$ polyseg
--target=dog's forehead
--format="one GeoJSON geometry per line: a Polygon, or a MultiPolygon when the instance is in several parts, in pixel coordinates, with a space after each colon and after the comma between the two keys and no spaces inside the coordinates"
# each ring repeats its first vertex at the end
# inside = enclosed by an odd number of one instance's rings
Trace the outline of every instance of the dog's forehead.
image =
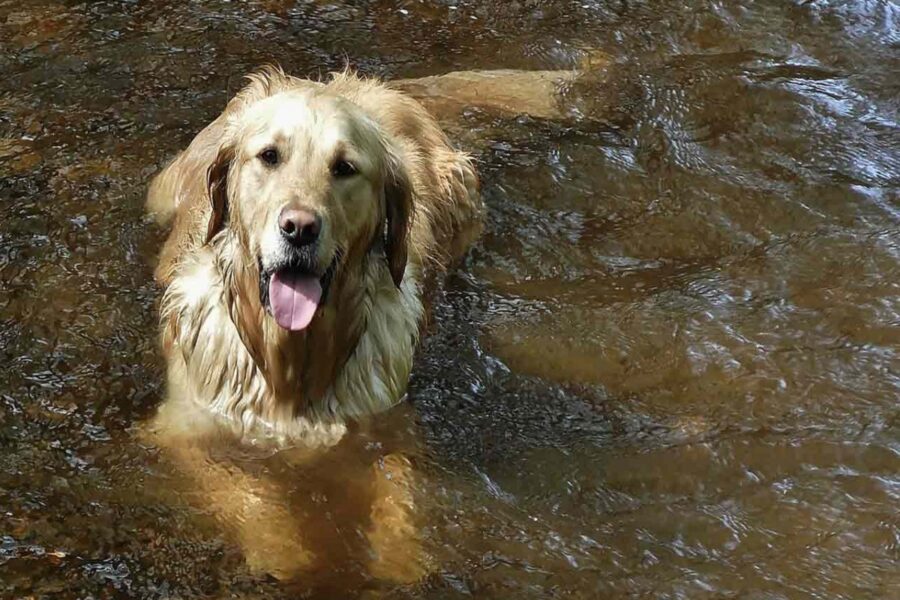
{"type": "Polygon", "coordinates": [[[274,138],[289,138],[306,135],[314,136],[323,143],[332,137],[335,142],[352,137],[358,128],[356,123],[359,119],[348,102],[336,96],[314,93],[305,90],[280,93],[258,101],[247,110],[244,121],[251,136],[264,136],[274,138]]]}

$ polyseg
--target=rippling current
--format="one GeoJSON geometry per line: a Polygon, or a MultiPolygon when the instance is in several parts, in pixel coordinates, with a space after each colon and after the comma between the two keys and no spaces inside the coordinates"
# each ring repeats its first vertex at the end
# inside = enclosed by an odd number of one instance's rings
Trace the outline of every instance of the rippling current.
{"type": "MultiPolygon", "coordinates": [[[[882,1],[476,1],[45,2],[0,0],[0,597],[128,598],[294,597],[487,598],[898,598],[900,582],[900,5],[882,1]],[[432,567],[415,585],[391,586],[367,577],[363,558],[349,551],[301,581],[283,582],[248,568],[241,551],[179,472],[136,433],[163,399],[163,371],[157,347],[153,262],[163,236],[141,213],[150,177],[216,115],[247,71],[274,60],[298,76],[316,76],[350,63],[363,72],[391,79],[471,69],[586,69],[561,95],[564,117],[545,120],[470,110],[446,126],[457,143],[477,158],[489,211],[485,235],[439,294],[405,405],[378,419],[376,436],[414,438],[418,524],[432,567]]],[[[340,474],[381,442],[351,437],[334,454],[330,478],[307,471],[278,456],[221,456],[217,460],[268,470],[288,491],[292,509],[316,515],[330,547],[352,547],[361,532],[338,517],[350,510],[340,474]]]]}

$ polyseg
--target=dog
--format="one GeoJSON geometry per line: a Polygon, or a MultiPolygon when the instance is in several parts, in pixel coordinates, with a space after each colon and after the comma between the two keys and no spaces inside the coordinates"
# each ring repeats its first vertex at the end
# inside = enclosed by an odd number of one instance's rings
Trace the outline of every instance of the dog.
{"type": "Polygon", "coordinates": [[[243,429],[295,440],[331,439],[342,433],[347,419],[379,412],[397,403],[404,394],[424,312],[423,292],[429,278],[442,271],[469,244],[480,227],[482,208],[475,169],[468,156],[452,148],[436,123],[415,100],[376,81],[341,72],[326,83],[295,79],[272,67],[253,75],[218,119],[200,133],[188,148],[153,180],[147,199],[151,213],[175,220],[155,274],[165,290],[162,301],[163,348],[169,367],[169,382],[243,429]]]}
{"type": "MultiPolygon", "coordinates": [[[[147,210],[170,229],[154,274],[163,290],[160,306],[161,343],[167,367],[167,395],[152,425],[153,438],[194,480],[221,520],[231,524],[250,565],[287,579],[310,568],[316,548],[306,548],[298,518],[280,505],[262,500],[278,493],[277,486],[263,475],[212,465],[202,439],[213,439],[226,429],[237,442],[306,449],[334,447],[346,433],[348,424],[391,408],[404,397],[431,290],[450,264],[462,255],[480,232],[484,210],[473,160],[451,146],[435,119],[412,97],[381,82],[344,71],[323,82],[294,78],[275,66],[250,74],[247,84],[189,146],[155,177],[148,191],[147,210]]],[[[372,470],[368,535],[374,557],[369,570],[378,577],[407,581],[420,575],[410,520],[409,460],[399,453],[381,456],[372,470]]]]}

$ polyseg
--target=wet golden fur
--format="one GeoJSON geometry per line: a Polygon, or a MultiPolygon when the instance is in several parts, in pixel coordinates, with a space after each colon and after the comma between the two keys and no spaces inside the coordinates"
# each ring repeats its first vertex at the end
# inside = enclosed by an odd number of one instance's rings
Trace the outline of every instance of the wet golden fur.
{"type": "Polygon", "coordinates": [[[451,148],[437,124],[415,100],[379,82],[347,73],[336,74],[325,83],[293,78],[272,67],[255,74],[215,121],[197,135],[188,148],[155,178],[149,192],[148,209],[164,222],[172,219],[172,231],[162,251],[155,277],[165,288],[161,313],[164,351],[168,360],[170,388],[210,408],[244,431],[307,443],[332,443],[341,436],[346,419],[379,412],[399,401],[404,394],[423,317],[423,287],[427,277],[441,270],[466,247],[479,228],[481,208],[474,169],[467,156],[451,148]],[[259,268],[253,250],[262,244],[256,235],[289,192],[298,195],[329,215],[332,235],[320,245],[342,253],[327,299],[306,331],[289,332],[280,328],[261,306],[258,288],[259,268]],[[371,162],[363,187],[344,194],[314,169],[307,169],[267,191],[246,172],[252,169],[252,135],[269,120],[296,113],[279,109],[277,103],[292,102],[308,106],[310,121],[328,121],[302,150],[309,165],[333,150],[317,148],[336,121],[356,139],[360,160],[371,162]],[[261,188],[267,195],[282,194],[268,203],[252,199],[261,188]],[[337,113],[330,122],[322,113],[337,113]],[[387,221],[387,235],[380,239],[387,221]]]}
{"type": "MultiPolygon", "coordinates": [[[[249,84],[230,101],[222,114],[195,137],[191,144],[151,182],[147,209],[171,229],[154,274],[164,289],[161,305],[162,346],[168,365],[168,395],[147,432],[195,483],[205,505],[229,527],[252,568],[286,578],[309,571],[320,548],[306,548],[310,523],[286,508],[284,489],[264,473],[251,473],[209,458],[213,446],[251,440],[296,449],[334,446],[345,434],[347,421],[386,410],[403,398],[424,314],[426,283],[463,252],[480,229],[482,207],[474,168],[467,156],[452,149],[436,123],[414,99],[377,81],[342,72],[324,83],[297,79],[271,67],[249,77],[249,84]],[[287,202],[314,208],[327,218],[317,251],[319,260],[338,259],[328,294],[309,327],[292,333],[280,328],[261,303],[259,287],[260,255],[265,255],[274,216],[287,202]],[[287,145],[288,168],[267,172],[255,162],[259,140],[270,134],[287,145]],[[361,171],[350,183],[333,181],[326,165],[335,152],[350,152],[361,171]]],[[[421,575],[422,557],[412,525],[411,468],[401,449],[385,449],[383,456],[364,472],[341,474],[369,491],[367,537],[372,552],[368,571],[377,578],[410,581],[421,575]]]]}

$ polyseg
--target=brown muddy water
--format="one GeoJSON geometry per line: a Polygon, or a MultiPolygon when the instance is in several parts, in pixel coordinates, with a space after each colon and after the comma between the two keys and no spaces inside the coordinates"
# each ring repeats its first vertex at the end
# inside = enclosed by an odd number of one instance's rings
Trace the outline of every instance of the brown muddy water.
{"type": "Polygon", "coordinates": [[[95,598],[353,598],[900,598],[900,8],[895,2],[800,0],[725,2],[470,1],[19,2],[0,3],[0,597],[95,598]],[[137,434],[163,397],[151,269],[163,235],[141,215],[150,176],[220,110],[246,71],[275,60],[297,75],[313,75],[343,66],[345,59],[366,73],[396,79],[467,69],[561,69],[595,65],[562,94],[567,116],[554,120],[467,111],[449,131],[479,162],[489,214],[486,233],[442,291],[411,385],[410,402],[380,419],[376,438],[351,438],[334,455],[326,482],[276,456],[242,456],[243,468],[265,469],[290,489],[291,507],[322,522],[329,547],[350,549],[299,581],[283,582],[249,568],[239,547],[177,470],[137,434]],[[340,476],[398,430],[415,439],[416,503],[430,573],[415,585],[395,586],[369,578],[357,548],[363,525],[343,518],[353,501],[340,476]]]}

